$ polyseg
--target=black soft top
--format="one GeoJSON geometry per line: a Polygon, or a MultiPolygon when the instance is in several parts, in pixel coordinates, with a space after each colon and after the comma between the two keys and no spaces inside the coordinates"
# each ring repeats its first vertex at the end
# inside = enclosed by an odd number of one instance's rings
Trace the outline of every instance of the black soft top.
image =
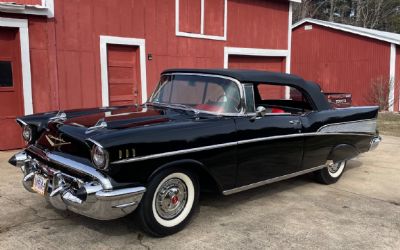
{"type": "Polygon", "coordinates": [[[331,107],[323,93],[321,93],[321,89],[319,85],[315,83],[306,81],[302,78],[295,75],[289,74],[265,71],[254,70],[234,69],[167,69],[161,74],[176,73],[193,73],[202,74],[219,75],[228,77],[233,78],[243,83],[267,83],[277,85],[284,85],[291,86],[297,89],[302,90],[303,93],[308,95],[313,101],[318,111],[331,109],[331,107]]]}

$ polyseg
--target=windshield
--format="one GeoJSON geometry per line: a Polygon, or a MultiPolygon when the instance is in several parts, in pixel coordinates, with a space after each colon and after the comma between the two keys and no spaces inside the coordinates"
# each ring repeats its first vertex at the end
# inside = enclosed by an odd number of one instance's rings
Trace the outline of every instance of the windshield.
{"type": "Polygon", "coordinates": [[[202,111],[217,113],[239,113],[241,109],[241,101],[239,88],[236,83],[231,80],[223,78],[209,76],[189,75],[163,75],[157,88],[149,101],[152,103],[168,105],[172,107],[194,109],[202,111]]]}

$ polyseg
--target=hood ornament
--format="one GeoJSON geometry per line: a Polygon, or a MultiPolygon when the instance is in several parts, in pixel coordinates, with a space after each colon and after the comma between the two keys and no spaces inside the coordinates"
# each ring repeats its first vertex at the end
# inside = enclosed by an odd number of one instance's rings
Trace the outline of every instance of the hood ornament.
{"type": "Polygon", "coordinates": [[[103,119],[105,118],[101,118],[101,119],[97,121],[97,123],[93,126],[88,128],[86,132],[84,133],[87,134],[88,134],[96,130],[100,129],[107,128],[107,122],[103,119]]]}
{"type": "Polygon", "coordinates": [[[49,121],[53,122],[60,121],[58,122],[62,122],[66,120],[67,120],[67,116],[65,112],[61,111],[58,111],[58,112],[55,116],[50,118],[49,121]]]}

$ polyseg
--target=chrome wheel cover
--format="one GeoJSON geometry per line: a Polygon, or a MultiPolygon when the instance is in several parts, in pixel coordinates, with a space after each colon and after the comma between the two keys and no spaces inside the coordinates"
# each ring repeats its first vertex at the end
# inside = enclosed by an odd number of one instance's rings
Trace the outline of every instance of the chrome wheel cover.
{"type": "Polygon", "coordinates": [[[185,184],[181,179],[177,178],[171,178],[164,182],[160,187],[156,195],[155,200],[155,206],[157,213],[162,219],[169,220],[176,218],[182,211],[185,207],[188,199],[188,195],[187,188],[185,184]]]}
{"type": "Polygon", "coordinates": [[[340,168],[342,162],[336,162],[338,163],[333,163],[328,165],[328,171],[331,173],[336,173],[340,168]]]}
{"type": "Polygon", "coordinates": [[[327,166],[328,172],[330,176],[334,178],[338,178],[342,173],[346,164],[346,161],[339,161],[341,162],[332,163],[327,166]]]}

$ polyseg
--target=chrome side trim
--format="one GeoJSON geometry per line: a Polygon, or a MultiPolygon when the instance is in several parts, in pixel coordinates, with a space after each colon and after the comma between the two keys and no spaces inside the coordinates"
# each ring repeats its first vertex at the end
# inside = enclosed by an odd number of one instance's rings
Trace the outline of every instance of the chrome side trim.
{"type": "Polygon", "coordinates": [[[196,152],[208,150],[220,148],[232,146],[236,146],[238,142],[231,142],[229,143],[219,144],[208,146],[194,148],[168,152],[156,154],[144,156],[140,156],[138,157],[125,159],[112,162],[111,164],[116,164],[129,163],[133,162],[146,160],[170,156],[196,152]]]}
{"type": "Polygon", "coordinates": [[[377,119],[368,119],[364,120],[360,120],[347,122],[335,123],[328,124],[323,126],[319,128],[317,132],[326,133],[335,133],[340,132],[344,133],[347,132],[368,133],[374,133],[376,132],[377,124],[377,119]]]}
{"type": "Polygon", "coordinates": [[[315,171],[322,169],[326,167],[326,165],[322,165],[320,166],[308,169],[293,173],[273,178],[258,182],[239,187],[232,189],[223,191],[224,196],[225,195],[230,195],[239,192],[251,189],[265,185],[284,180],[315,171]]]}
{"type": "Polygon", "coordinates": [[[274,136],[258,138],[246,140],[242,140],[237,142],[232,142],[207,146],[181,150],[149,155],[145,156],[140,156],[138,157],[125,159],[112,162],[110,164],[121,164],[147,160],[159,158],[164,157],[184,154],[188,153],[192,153],[209,150],[213,149],[239,145],[256,142],[267,141],[272,140],[292,138],[298,137],[317,136],[345,135],[362,136],[371,136],[370,134],[354,133],[299,133],[297,134],[284,135],[278,136],[274,136]]]}

